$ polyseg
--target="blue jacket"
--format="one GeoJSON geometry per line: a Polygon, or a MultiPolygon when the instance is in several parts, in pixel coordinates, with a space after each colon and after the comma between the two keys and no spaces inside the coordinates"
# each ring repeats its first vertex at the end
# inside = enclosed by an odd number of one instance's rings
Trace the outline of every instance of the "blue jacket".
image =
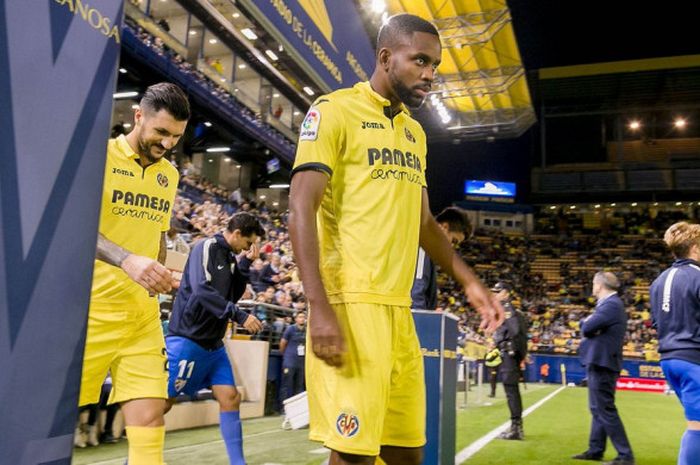
{"type": "Polygon", "coordinates": [[[411,309],[435,310],[437,307],[437,274],[435,266],[423,248],[419,248],[414,281],[411,292],[412,304],[411,309]]]}
{"type": "Polygon", "coordinates": [[[239,309],[235,304],[244,292],[248,279],[249,261],[243,259],[239,264],[232,249],[220,233],[212,237],[198,242],[191,251],[186,264],[181,283],[174,301],[172,313],[170,318],[168,335],[174,335],[189,338],[209,351],[223,346],[222,340],[230,318],[241,325],[247,319],[248,313],[239,309]]]}
{"type": "Polygon", "coordinates": [[[593,314],[584,321],[581,326],[581,331],[584,337],[579,348],[579,355],[583,366],[595,365],[607,368],[613,371],[620,372],[622,368],[622,349],[627,327],[627,317],[623,303],[617,294],[612,294],[597,305],[593,314]]]}
{"type": "Polygon", "coordinates": [[[654,281],[650,288],[650,295],[652,316],[659,340],[659,352],[662,359],[680,359],[700,364],[700,264],[690,259],[678,259],[654,281]]]}

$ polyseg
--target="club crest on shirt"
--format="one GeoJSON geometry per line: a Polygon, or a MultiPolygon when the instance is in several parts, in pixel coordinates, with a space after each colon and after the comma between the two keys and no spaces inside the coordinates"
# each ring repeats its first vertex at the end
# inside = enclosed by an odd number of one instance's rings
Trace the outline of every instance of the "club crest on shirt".
{"type": "Polygon", "coordinates": [[[355,415],[345,412],[341,412],[336,421],[336,427],[339,434],[344,437],[349,438],[355,436],[359,431],[360,425],[359,418],[355,415]]]}
{"type": "Polygon", "coordinates": [[[408,128],[405,128],[405,133],[407,140],[413,143],[417,142],[415,138],[408,128]]]}
{"type": "Polygon", "coordinates": [[[160,186],[164,187],[168,187],[169,182],[167,176],[161,173],[158,173],[157,177],[157,181],[160,186]]]}
{"type": "Polygon", "coordinates": [[[300,140],[316,140],[317,138],[319,125],[320,125],[321,114],[319,110],[315,107],[311,107],[308,111],[301,125],[300,132],[300,140]]]}
{"type": "Polygon", "coordinates": [[[174,387],[175,385],[175,390],[179,392],[180,391],[184,388],[187,382],[187,380],[182,378],[178,378],[175,380],[174,387]]]}

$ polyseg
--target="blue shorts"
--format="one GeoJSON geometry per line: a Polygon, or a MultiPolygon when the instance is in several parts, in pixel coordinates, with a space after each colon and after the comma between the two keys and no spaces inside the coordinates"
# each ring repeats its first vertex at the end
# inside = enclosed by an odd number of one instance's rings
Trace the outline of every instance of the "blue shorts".
{"type": "Polygon", "coordinates": [[[213,351],[206,350],[196,343],[186,338],[178,336],[167,336],[166,345],[169,368],[168,397],[175,397],[181,394],[193,395],[203,388],[208,388],[214,385],[228,385],[235,386],[234,376],[230,362],[224,347],[213,351]]]}
{"type": "Polygon", "coordinates": [[[700,365],[683,360],[677,359],[661,360],[661,366],[667,381],[673,389],[680,400],[685,412],[685,416],[688,421],[700,421],[700,365]]]}

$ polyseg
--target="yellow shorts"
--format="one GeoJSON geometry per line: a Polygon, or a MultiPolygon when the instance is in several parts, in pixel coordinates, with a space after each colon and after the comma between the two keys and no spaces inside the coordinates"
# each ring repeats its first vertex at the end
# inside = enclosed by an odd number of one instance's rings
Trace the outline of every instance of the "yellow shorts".
{"type": "MultiPolygon", "coordinates": [[[[306,380],[310,417],[310,439],[321,442],[330,449],[349,454],[375,456],[379,454],[381,446],[420,447],[425,444],[425,425],[426,407],[423,360],[410,308],[366,303],[333,304],[344,335],[347,353],[342,368],[330,367],[312,354],[312,341],[307,339],[306,380]]],[[[313,308],[309,316],[313,319],[313,308]]]]}
{"type": "Polygon", "coordinates": [[[167,398],[167,388],[168,374],[164,338],[159,316],[158,303],[153,299],[137,309],[118,309],[90,308],[81,382],[79,405],[85,405],[98,402],[103,381],[110,370],[113,384],[109,402],[113,403],[142,398],[167,398]]]}

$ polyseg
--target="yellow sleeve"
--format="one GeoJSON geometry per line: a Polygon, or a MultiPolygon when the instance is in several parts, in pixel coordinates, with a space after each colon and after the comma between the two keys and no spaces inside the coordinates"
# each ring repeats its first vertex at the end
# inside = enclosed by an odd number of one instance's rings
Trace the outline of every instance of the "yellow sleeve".
{"type": "Polygon", "coordinates": [[[315,170],[324,172],[331,177],[345,144],[345,126],[341,108],[339,104],[323,96],[310,107],[300,127],[300,134],[295,159],[292,176],[297,172],[307,170],[315,170]]]}
{"type": "MultiPolygon", "coordinates": [[[[174,214],[174,208],[175,198],[177,194],[177,188],[179,181],[179,171],[170,165],[172,169],[168,171],[167,177],[170,178],[167,181],[169,187],[168,194],[168,200],[170,204],[169,212],[162,217],[161,224],[161,232],[167,233],[170,228],[171,219],[174,214]]],[[[171,162],[166,162],[169,164],[171,162]]]]}

